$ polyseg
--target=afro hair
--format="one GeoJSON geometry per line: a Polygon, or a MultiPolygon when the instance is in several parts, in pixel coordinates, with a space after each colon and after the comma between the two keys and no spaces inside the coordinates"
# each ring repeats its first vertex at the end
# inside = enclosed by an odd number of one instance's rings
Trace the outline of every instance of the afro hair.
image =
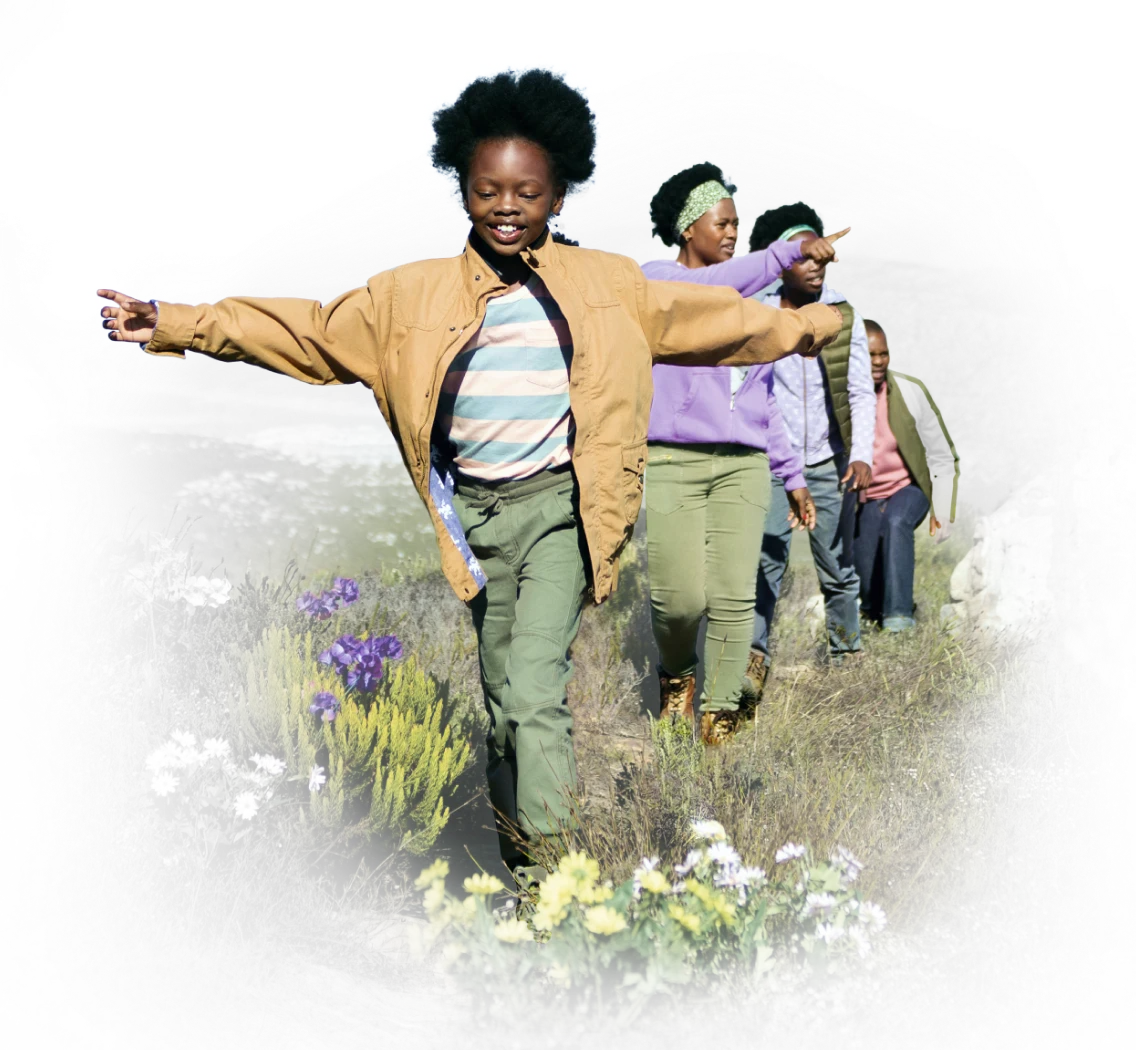
{"type": "Polygon", "coordinates": [[[454,173],[463,192],[473,154],[480,142],[490,139],[523,138],[540,146],[548,155],[556,183],[568,190],[588,180],[594,172],[595,119],[586,99],[554,73],[537,69],[518,74],[506,71],[491,78],[479,78],[467,86],[453,105],[435,112],[432,122],[436,137],[432,152],[433,166],[441,171],[454,173]]]}
{"type": "Polygon", "coordinates": [[[824,236],[823,224],[818,214],[802,201],[766,211],[758,217],[753,228],[749,242],[751,252],[765,249],[786,230],[798,225],[807,225],[816,230],[818,236],[824,236]]]}
{"type": "Polygon", "coordinates": [[[580,243],[577,241],[569,238],[559,231],[552,231],[551,236],[552,240],[559,244],[571,247],[579,247],[580,243]]]}
{"type": "Polygon", "coordinates": [[[674,226],[692,190],[703,183],[713,180],[723,183],[732,195],[737,187],[728,183],[720,168],[708,162],[702,162],[682,171],[665,181],[651,200],[650,213],[654,227],[651,234],[658,236],[667,247],[674,245],[678,238],[674,226]]]}

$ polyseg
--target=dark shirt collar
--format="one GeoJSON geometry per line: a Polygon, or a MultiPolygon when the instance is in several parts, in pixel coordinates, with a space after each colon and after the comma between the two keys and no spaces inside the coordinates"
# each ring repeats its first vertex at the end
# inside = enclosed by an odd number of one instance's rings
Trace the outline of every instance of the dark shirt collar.
{"type": "Polygon", "coordinates": [[[523,254],[529,254],[542,248],[549,239],[549,231],[547,227],[532,245],[521,254],[510,256],[505,256],[497,253],[472,226],[469,235],[469,242],[477,253],[505,284],[522,283],[528,280],[532,273],[531,265],[523,258],[523,254]]]}

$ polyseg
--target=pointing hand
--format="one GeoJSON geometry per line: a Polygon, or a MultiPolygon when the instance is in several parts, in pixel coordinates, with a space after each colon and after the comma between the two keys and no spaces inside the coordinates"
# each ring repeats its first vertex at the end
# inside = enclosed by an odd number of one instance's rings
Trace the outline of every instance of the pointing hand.
{"type": "Polygon", "coordinates": [[[119,292],[108,289],[99,289],[97,295],[110,300],[116,305],[103,307],[100,314],[103,319],[103,328],[108,330],[108,338],[114,341],[147,342],[152,338],[157,322],[157,309],[150,302],[138,300],[119,292]]]}

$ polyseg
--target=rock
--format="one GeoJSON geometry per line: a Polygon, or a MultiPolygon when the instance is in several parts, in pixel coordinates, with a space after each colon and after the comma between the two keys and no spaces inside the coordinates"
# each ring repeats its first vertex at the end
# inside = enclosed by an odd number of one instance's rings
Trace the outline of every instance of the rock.
{"type": "Polygon", "coordinates": [[[1113,689],[1123,685],[1121,647],[1133,631],[1133,614],[1126,596],[1133,590],[1136,522],[1133,490],[1136,474],[1134,446],[1097,439],[1071,463],[1054,464],[1012,493],[1005,503],[977,523],[975,544],[951,574],[951,601],[941,609],[942,620],[956,632],[972,631],[1004,638],[1028,638],[1050,643],[1062,658],[1092,666],[1113,689]]]}

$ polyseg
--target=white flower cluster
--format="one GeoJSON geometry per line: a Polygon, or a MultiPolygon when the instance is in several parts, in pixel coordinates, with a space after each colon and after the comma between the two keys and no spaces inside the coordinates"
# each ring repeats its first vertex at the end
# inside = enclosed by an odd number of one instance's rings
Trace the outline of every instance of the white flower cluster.
{"type": "Polygon", "coordinates": [[[131,590],[141,602],[137,615],[144,615],[147,608],[157,600],[184,601],[191,613],[200,608],[216,608],[230,600],[232,585],[229,580],[189,574],[188,553],[176,549],[174,540],[164,536],[151,537],[147,550],[147,560],[133,567],[128,574],[128,582],[131,590]]]}
{"type": "Polygon", "coordinates": [[[255,768],[251,770],[239,768],[232,760],[232,747],[226,739],[214,738],[204,740],[199,750],[194,734],[174,730],[170,738],[147,756],[145,765],[152,775],[151,788],[159,798],[169,797],[177,791],[183,778],[191,778],[210,763],[216,763],[223,782],[228,786],[246,784],[246,788],[235,795],[231,809],[240,819],[253,820],[262,804],[273,796],[273,783],[286,772],[286,763],[272,755],[256,754],[249,758],[255,768]]]}

